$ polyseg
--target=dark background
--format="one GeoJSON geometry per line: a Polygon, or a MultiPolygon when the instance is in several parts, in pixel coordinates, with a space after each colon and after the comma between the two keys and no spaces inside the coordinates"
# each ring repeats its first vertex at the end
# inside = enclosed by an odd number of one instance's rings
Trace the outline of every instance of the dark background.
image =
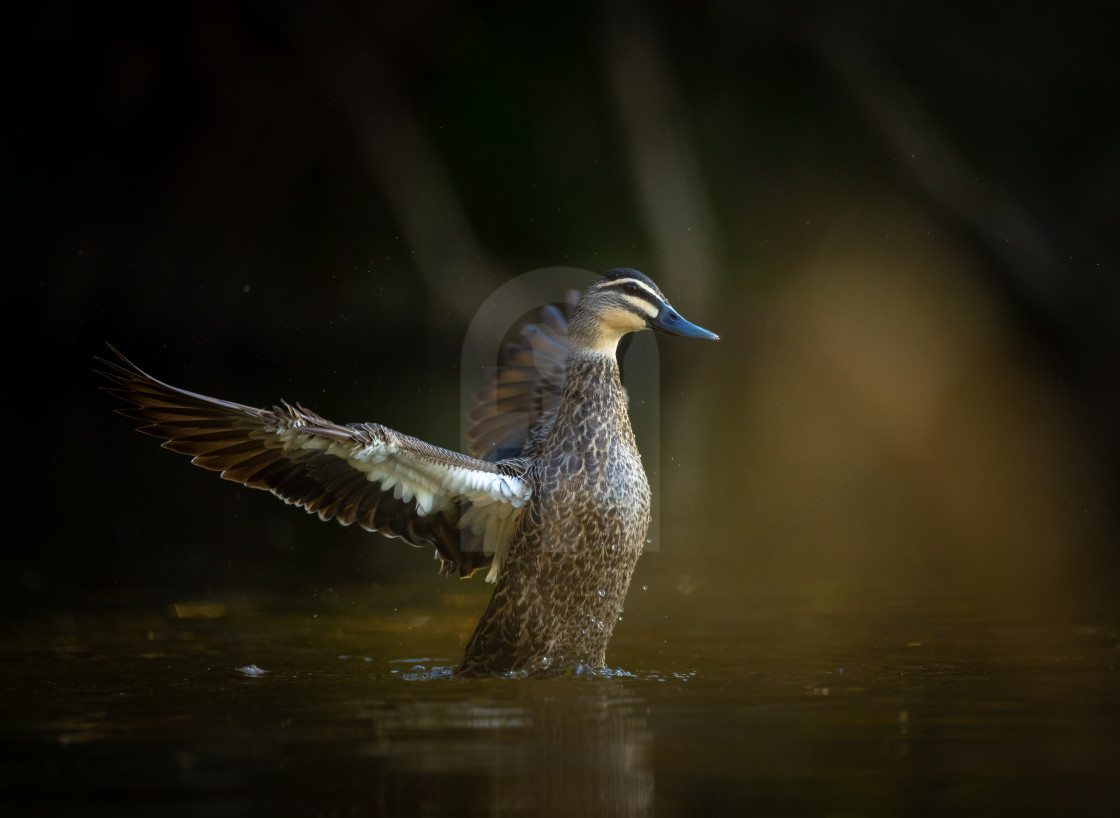
{"type": "Polygon", "coordinates": [[[1120,89],[1113,32],[1079,5],[865,3],[582,3],[549,7],[415,3],[37,4],[11,22],[4,163],[10,224],[8,312],[6,562],[0,593],[10,606],[172,599],[263,589],[301,599],[345,586],[419,577],[417,595],[439,587],[430,555],[319,521],[197,470],[132,432],[90,370],[108,340],[153,374],[180,386],[256,405],[297,400],[337,421],[375,420],[446,446],[458,445],[460,342],[477,305],[504,280],[533,268],[636,266],[652,275],[685,316],[721,334],[719,346],[662,341],[662,429],[661,446],[662,544],[638,569],[670,590],[656,605],[763,581],[809,596],[870,581],[910,588],[995,588],[1024,599],[1041,590],[1073,597],[1111,587],[1115,574],[1118,365],[1117,215],[1120,211],[1120,89]]]}

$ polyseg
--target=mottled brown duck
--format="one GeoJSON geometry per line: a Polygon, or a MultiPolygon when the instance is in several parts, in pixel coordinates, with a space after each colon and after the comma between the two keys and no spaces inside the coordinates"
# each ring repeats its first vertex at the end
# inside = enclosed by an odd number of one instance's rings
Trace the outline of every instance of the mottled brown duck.
{"type": "Polygon", "coordinates": [[[673,309],[655,283],[637,270],[621,268],[600,275],[569,310],[547,309],[541,322],[526,328],[527,346],[509,346],[493,379],[491,394],[472,415],[468,455],[444,449],[374,423],[336,424],[298,405],[260,409],[187,391],[150,377],[110,345],[117,361],[104,360],[110,392],[131,405],[119,412],[142,423],[138,430],[164,440],[163,447],[191,456],[193,463],[249,487],[263,489],[325,519],[436,548],[443,574],[469,576],[483,568],[496,588],[455,672],[463,677],[513,673],[550,674],[576,667],[605,668],[605,653],[648,531],[650,490],[630,424],[616,354],[621,337],[646,328],[684,337],[716,339],[714,334],[686,321],[673,309]]]}

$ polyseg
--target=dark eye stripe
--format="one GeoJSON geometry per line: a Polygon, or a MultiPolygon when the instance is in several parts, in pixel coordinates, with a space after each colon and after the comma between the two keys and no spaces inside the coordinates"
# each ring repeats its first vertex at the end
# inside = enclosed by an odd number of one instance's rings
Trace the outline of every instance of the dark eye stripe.
{"type": "Polygon", "coordinates": [[[600,289],[617,291],[631,297],[641,299],[658,308],[662,305],[663,301],[642,282],[631,278],[627,278],[605,283],[600,289]]]}

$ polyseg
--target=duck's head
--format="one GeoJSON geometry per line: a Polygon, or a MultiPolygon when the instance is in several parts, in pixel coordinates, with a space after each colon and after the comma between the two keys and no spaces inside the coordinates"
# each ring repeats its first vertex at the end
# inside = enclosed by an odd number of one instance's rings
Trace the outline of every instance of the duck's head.
{"type": "Polygon", "coordinates": [[[686,320],[674,309],[654,282],[640,271],[627,268],[615,268],[604,273],[584,291],[571,317],[569,327],[569,347],[574,350],[614,356],[620,339],[626,334],[646,329],[652,329],[683,337],[719,340],[717,335],[686,320]]]}

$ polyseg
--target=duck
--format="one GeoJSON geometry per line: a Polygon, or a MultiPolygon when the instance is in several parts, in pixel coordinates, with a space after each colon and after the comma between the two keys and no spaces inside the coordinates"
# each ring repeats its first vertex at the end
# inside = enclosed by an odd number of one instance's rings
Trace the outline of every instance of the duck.
{"type": "Polygon", "coordinates": [[[483,570],[494,591],[453,672],[454,676],[552,675],[577,669],[606,670],[606,652],[646,539],[650,515],[650,489],[630,422],[618,361],[619,342],[626,335],[648,329],[683,338],[718,340],[717,335],[683,318],[649,276],[630,268],[614,268],[598,276],[573,303],[544,309],[541,320],[522,331],[528,344],[508,344],[490,378],[488,397],[472,413],[466,454],[446,449],[376,423],[336,424],[297,403],[258,408],[185,390],[152,377],[107,343],[113,359],[97,357],[110,384],[102,388],[129,405],[116,411],[141,424],[138,431],[163,440],[162,446],[233,482],[264,490],[321,518],[436,549],[442,575],[469,577],[483,570]]]}

